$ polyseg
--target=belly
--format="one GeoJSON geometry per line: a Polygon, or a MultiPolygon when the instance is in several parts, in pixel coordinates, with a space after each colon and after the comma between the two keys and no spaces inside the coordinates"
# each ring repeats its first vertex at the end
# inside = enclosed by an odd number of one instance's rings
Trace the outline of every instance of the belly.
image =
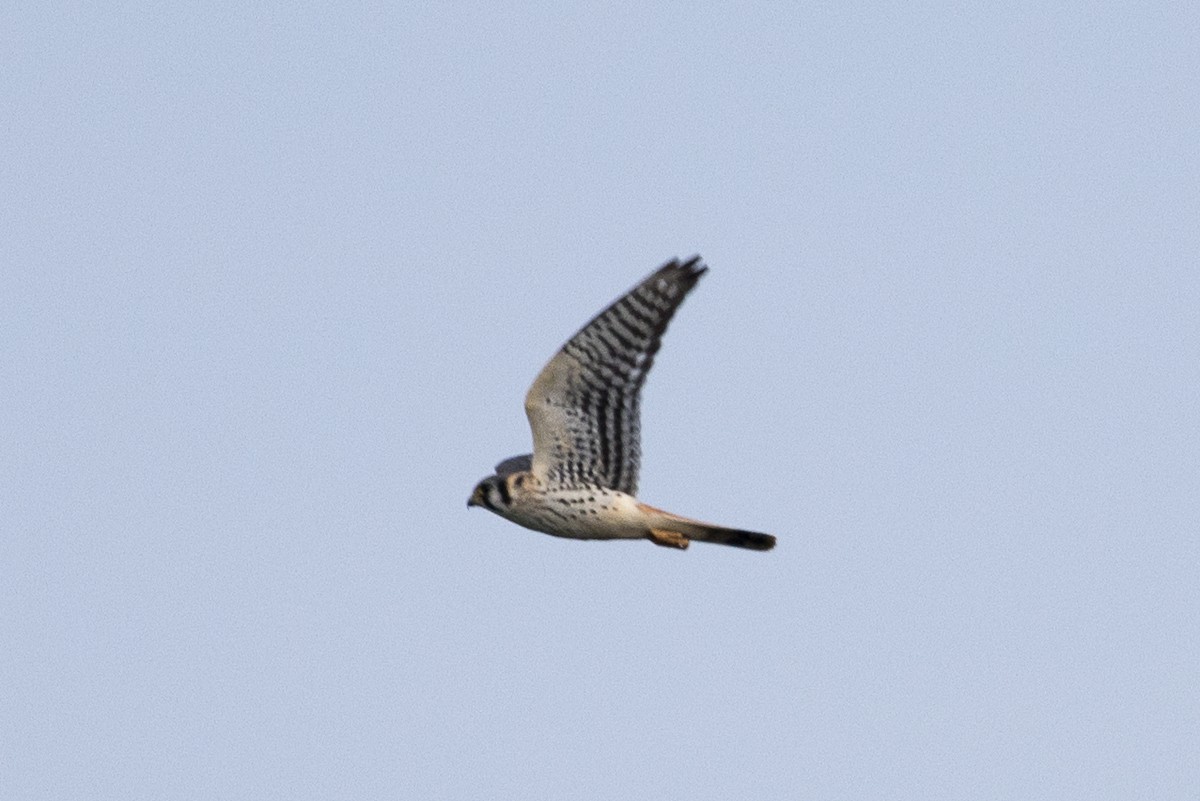
{"type": "Polygon", "coordinates": [[[646,535],[646,529],[633,497],[609,490],[567,490],[543,495],[537,504],[521,504],[512,509],[512,520],[528,528],[556,536],[583,540],[640,539],[646,535]]]}

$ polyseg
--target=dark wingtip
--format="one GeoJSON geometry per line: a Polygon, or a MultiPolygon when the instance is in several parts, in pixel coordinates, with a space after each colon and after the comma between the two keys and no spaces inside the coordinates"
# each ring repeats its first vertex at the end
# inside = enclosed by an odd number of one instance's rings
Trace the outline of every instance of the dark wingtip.
{"type": "Polygon", "coordinates": [[[698,253],[681,263],[677,258],[671,261],[670,266],[676,266],[685,271],[692,277],[697,279],[707,271],[708,267],[703,262],[702,258],[698,253]]]}

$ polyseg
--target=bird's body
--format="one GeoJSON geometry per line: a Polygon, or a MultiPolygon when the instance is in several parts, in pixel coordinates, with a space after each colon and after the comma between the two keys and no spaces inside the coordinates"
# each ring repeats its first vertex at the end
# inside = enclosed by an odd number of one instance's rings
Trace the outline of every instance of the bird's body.
{"type": "Polygon", "coordinates": [[[683,549],[693,539],[759,550],[773,548],[775,539],[769,535],[721,527],[681,517],[641,503],[636,497],[640,454],[640,391],[669,321],[683,299],[706,269],[696,257],[683,264],[676,260],[666,264],[594,318],[562,347],[539,374],[524,403],[533,434],[535,453],[507,459],[477,485],[467,505],[479,505],[525,527],[561,537],[586,540],[647,539],[659,545],[683,549]]]}
{"type": "Polygon", "coordinates": [[[505,481],[509,501],[506,508],[502,502],[494,507],[483,504],[510,520],[528,528],[561,537],[587,540],[636,539],[645,538],[645,528],[636,498],[625,493],[600,487],[545,489],[531,472],[512,474],[505,481]]]}

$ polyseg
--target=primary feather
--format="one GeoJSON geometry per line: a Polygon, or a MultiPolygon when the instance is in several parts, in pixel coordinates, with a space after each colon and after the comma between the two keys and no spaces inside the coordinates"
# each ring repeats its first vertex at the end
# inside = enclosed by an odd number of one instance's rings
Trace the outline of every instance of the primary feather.
{"type": "Polygon", "coordinates": [[[706,269],[697,256],[683,263],[673,259],[597,315],[567,342],[538,375],[524,401],[534,440],[532,470],[549,488],[602,487],[636,495],[640,465],[640,393],[670,319],[706,269]]]}

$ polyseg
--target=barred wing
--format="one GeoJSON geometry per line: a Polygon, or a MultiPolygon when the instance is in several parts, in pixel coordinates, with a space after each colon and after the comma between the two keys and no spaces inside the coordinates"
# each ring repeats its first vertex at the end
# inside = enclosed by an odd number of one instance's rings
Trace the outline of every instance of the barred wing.
{"type": "Polygon", "coordinates": [[[549,487],[604,487],[636,495],[640,462],[640,392],[671,317],[707,268],[695,257],[683,263],[674,260],[664,265],[590,321],[564,345],[539,374],[525,398],[525,409],[532,429],[534,445],[532,469],[549,487]]]}

